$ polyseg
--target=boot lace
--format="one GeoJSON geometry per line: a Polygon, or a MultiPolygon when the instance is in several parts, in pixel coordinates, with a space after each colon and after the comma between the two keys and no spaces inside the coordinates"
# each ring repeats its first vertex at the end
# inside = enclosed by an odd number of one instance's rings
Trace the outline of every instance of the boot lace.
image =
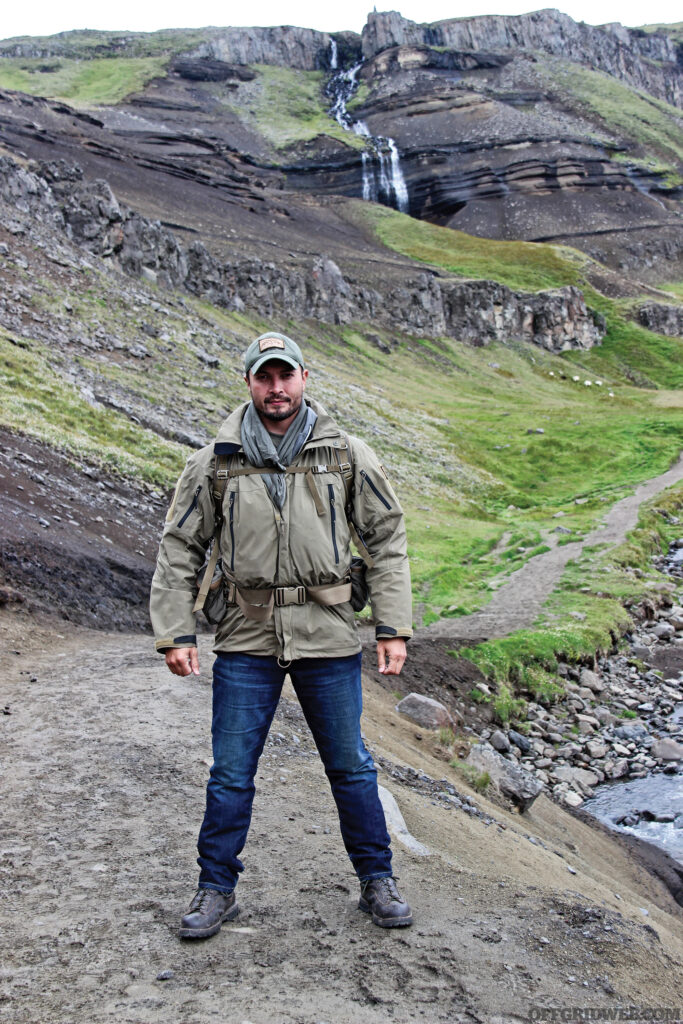
{"type": "Polygon", "coordinates": [[[191,907],[193,911],[203,912],[205,908],[205,905],[211,897],[211,890],[204,888],[200,888],[192,901],[191,907]]]}
{"type": "Polygon", "coordinates": [[[395,878],[391,877],[385,877],[373,881],[372,887],[378,899],[382,902],[387,902],[393,900],[400,903],[403,902],[397,887],[395,878]]]}

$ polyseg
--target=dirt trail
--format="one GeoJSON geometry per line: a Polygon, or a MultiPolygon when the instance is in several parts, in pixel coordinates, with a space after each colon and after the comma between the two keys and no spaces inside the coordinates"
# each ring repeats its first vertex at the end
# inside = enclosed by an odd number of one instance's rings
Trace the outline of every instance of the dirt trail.
{"type": "Polygon", "coordinates": [[[557,535],[544,539],[551,549],[530,559],[499,589],[486,607],[472,614],[453,619],[443,619],[421,631],[419,636],[468,640],[502,637],[516,630],[531,626],[539,614],[543,605],[559,581],[569,560],[579,557],[584,547],[600,544],[615,546],[623,542],[628,531],[636,526],[639,506],[662,490],[683,480],[683,453],[668,471],[639,485],[632,494],[620,500],[607,512],[601,525],[589,533],[583,540],[559,546],[557,535]]]}
{"type": "Polygon", "coordinates": [[[393,710],[395,699],[367,679],[364,730],[384,769],[379,780],[393,793],[412,833],[431,853],[421,858],[395,843],[395,869],[414,907],[415,926],[398,931],[377,930],[356,908],[357,886],[339,839],[336,815],[323,772],[292,692],[283,700],[259,769],[255,813],[239,889],[240,916],[207,943],[182,944],[176,937],[177,922],[195,886],[195,846],[210,755],[209,641],[202,641],[203,672],[198,680],[171,676],[145,636],[71,630],[67,637],[29,618],[4,612],[0,619],[10,658],[1,683],[3,837],[0,843],[0,1019],[17,1024],[209,1024],[381,1024],[413,1021],[500,1024],[528,1019],[532,1006],[673,1006],[683,986],[683,936],[676,906],[665,888],[632,861],[618,841],[573,818],[542,796],[524,818],[479,799],[492,824],[456,808],[433,785],[427,795],[391,776],[391,764],[408,765],[438,781],[446,775],[460,791],[464,785],[435,753],[433,736],[406,723],[393,710]]]}

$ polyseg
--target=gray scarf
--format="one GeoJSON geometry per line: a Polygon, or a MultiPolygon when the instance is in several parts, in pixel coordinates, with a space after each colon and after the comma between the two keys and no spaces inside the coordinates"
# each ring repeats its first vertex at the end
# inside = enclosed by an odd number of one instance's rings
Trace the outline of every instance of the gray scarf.
{"type": "Polygon", "coordinates": [[[299,411],[284,436],[277,450],[252,401],[247,408],[241,426],[241,440],[243,449],[250,463],[260,467],[272,465],[280,472],[270,474],[264,474],[262,478],[276,508],[282,509],[287,491],[284,472],[301,450],[310,435],[318,416],[303,399],[299,411]]]}

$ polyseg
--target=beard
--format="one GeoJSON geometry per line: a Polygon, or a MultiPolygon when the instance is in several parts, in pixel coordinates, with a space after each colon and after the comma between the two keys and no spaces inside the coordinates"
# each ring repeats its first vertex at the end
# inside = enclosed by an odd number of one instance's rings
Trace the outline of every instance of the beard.
{"type": "Polygon", "coordinates": [[[273,410],[269,410],[264,402],[263,408],[257,408],[257,411],[266,419],[275,422],[281,421],[287,419],[298,412],[301,406],[301,399],[297,400],[292,400],[284,407],[273,410]]]}

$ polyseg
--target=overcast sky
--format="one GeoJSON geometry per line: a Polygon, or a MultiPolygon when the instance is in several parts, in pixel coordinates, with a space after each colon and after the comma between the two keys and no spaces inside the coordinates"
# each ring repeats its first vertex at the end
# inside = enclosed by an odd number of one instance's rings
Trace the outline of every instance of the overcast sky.
{"type": "MultiPolygon", "coordinates": [[[[274,25],[289,24],[331,31],[346,29],[360,32],[373,5],[365,0],[349,0],[329,5],[310,0],[253,0],[249,3],[234,4],[209,0],[166,0],[162,3],[146,3],[139,0],[120,0],[113,4],[96,4],[89,0],[32,0],[20,4],[4,0],[0,17],[0,38],[22,35],[45,35],[67,30],[87,28],[148,31],[164,28],[240,25],[274,25]]],[[[595,24],[616,21],[632,27],[646,23],[669,23],[681,20],[681,0],[650,0],[646,3],[629,0],[561,0],[560,9],[576,20],[595,24]]],[[[411,20],[425,22],[484,14],[518,14],[539,9],[543,4],[536,5],[517,0],[464,0],[463,4],[443,0],[405,0],[394,7],[411,20]]],[[[378,10],[393,9],[380,3],[378,10]]]]}

